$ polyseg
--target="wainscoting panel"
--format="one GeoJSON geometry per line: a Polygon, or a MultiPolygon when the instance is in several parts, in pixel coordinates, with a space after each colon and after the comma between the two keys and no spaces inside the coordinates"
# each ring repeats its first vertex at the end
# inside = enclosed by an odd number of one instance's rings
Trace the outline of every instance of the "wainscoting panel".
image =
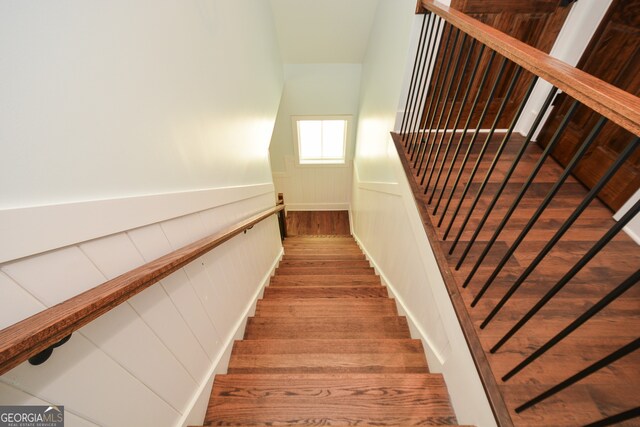
{"type": "Polygon", "coordinates": [[[297,165],[292,157],[285,158],[286,172],[274,172],[273,175],[276,193],[283,193],[288,210],[348,210],[350,206],[352,175],[352,162],[349,161],[346,165],[335,166],[329,165],[319,166],[307,165],[301,166],[297,165]]]}
{"type": "MultiPolygon", "coordinates": [[[[244,319],[276,265],[282,251],[277,220],[272,216],[171,275],[77,331],[66,344],[56,349],[48,362],[38,366],[23,363],[0,378],[0,405],[44,402],[65,405],[68,426],[115,425],[181,425],[194,422],[203,410],[201,395],[205,393],[213,373],[224,371],[227,362],[224,358],[235,336],[240,335],[244,319]]],[[[140,265],[219,230],[241,218],[245,218],[274,205],[275,193],[269,192],[244,198],[212,208],[68,246],[0,264],[0,326],[5,327],[140,265]]]]}

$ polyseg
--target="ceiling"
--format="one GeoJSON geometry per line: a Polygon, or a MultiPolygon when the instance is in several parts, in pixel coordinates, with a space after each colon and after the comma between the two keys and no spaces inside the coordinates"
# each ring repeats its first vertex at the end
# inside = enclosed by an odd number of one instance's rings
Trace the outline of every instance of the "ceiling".
{"type": "Polygon", "coordinates": [[[370,32],[379,0],[270,0],[274,17],[281,54],[283,62],[291,64],[320,63],[362,63],[366,50],[370,32]]]}

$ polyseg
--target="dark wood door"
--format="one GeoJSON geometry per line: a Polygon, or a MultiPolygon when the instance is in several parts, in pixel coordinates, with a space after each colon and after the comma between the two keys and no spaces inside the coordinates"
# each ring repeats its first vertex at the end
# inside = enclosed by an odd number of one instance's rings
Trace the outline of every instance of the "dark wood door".
{"type": "MultiPolygon", "coordinates": [[[[451,6],[484,23],[545,52],[550,51],[571,7],[560,7],[560,0],[451,0],[451,6]]],[[[507,128],[533,76],[526,71],[521,77],[498,123],[498,128],[507,128]]],[[[497,88],[494,102],[490,104],[488,112],[483,124],[483,128],[491,127],[501,102],[504,98],[515,69],[515,65],[510,62],[497,88]]],[[[500,64],[498,55],[492,65],[485,88],[481,93],[469,127],[475,127],[488,98],[489,90],[497,75],[500,64]]],[[[475,97],[483,72],[479,72],[476,76],[462,115],[461,123],[464,124],[471,109],[471,102],[475,97]]],[[[447,112],[452,99],[448,99],[439,103],[437,111],[444,107],[447,112]]],[[[436,67],[444,60],[448,59],[447,52],[440,52],[437,60],[436,67]]],[[[483,56],[480,68],[482,71],[489,58],[488,48],[483,56]]],[[[462,44],[462,34],[455,50],[454,59],[462,44]]],[[[454,111],[454,118],[460,107],[460,99],[458,99],[454,111]]],[[[464,58],[471,41],[467,40],[463,52],[464,58]]],[[[476,46],[475,53],[471,60],[475,64],[479,46],[476,46]]],[[[466,88],[470,72],[468,71],[462,87],[466,88]]],[[[443,35],[446,42],[447,29],[443,35]]]]}
{"type": "MultiPolygon", "coordinates": [[[[638,96],[640,92],[640,0],[614,0],[610,8],[591,41],[577,67],[626,91],[638,96]]],[[[576,168],[574,175],[590,189],[599,179],[633,137],[631,133],[611,123],[607,123],[599,136],[576,168]]],[[[599,194],[599,198],[613,210],[617,210],[640,187],[640,152],[637,151],[623,166],[612,180],[599,194]]],[[[553,156],[564,166],[569,162],[600,117],[585,106],[580,106],[553,152],[553,156]]],[[[538,140],[545,148],[573,100],[567,97],[554,106],[538,140]]]]}

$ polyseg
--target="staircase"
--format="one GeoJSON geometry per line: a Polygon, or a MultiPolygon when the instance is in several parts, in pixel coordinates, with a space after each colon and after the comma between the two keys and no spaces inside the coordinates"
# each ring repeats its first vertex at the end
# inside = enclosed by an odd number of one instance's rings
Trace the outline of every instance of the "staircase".
{"type": "Polygon", "coordinates": [[[244,339],[234,343],[227,375],[216,375],[204,425],[451,425],[456,423],[442,375],[429,373],[422,344],[419,340],[411,339],[406,318],[398,316],[394,302],[351,236],[318,237],[314,236],[288,237],[284,243],[285,255],[264,294],[264,299],[258,301],[255,316],[248,319],[244,339]]]}

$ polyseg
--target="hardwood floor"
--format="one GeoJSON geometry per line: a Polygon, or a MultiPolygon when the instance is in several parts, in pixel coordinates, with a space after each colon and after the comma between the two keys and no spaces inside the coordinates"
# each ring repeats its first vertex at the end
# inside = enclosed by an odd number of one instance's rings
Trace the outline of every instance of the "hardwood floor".
{"type": "MultiPolygon", "coordinates": [[[[444,234],[478,154],[478,149],[474,148],[441,227],[437,226],[461,163],[457,162],[437,215],[432,215],[448,166],[444,170],[433,201],[429,204],[431,189],[424,195],[425,188],[416,177],[417,170],[405,152],[403,162],[427,228],[433,230],[433,238],[451,293],[460,295],[472,323],[471,332],[476,334],[488,360],[496,383],[503,395],[514,424],[518,426],[570,426],[583,425],[640,406],[640,352],[633,353],[533,407],[516,415],[514,408],[638,337],[640,329],[640,289],[636,285],[533,363],[507,381],[502,381],[501,377],[570,323],[640,267],[640,247],[624,233],[620,233],[594,258],[542,309],[493,355],[489,350],[557,282],[614,223],[612,212],[598,200],[594,200],[484,330],[479,326],[511,286],[588,192],[574,178],[569,178],[476,306],[471,309],[470,304],[562,172],[562,168],[551,159],[546,161],[536,179],[466,289],[461,286],[541,154],[538,145],[530,144],[522,160],[460,269],[454,269],[467,243],[471,238],[523,140],[516,136],[512,137],[463,232],[453,254],[448,253],[485,175],[501,136],[497,135],[492,142],[475,178],[469,186],[469,193],[452,225],[450,234],[445,241],[444,234]]],[[[640,425],[639,418],[618,425],[640,425]]],[[[398,135],[393,135],[397,147],[404,147],[398,135]]]]}
{"type": "Polygon", "coordinates": [[[368,265],[353,238],[298,236],[284,239],[285,254],[262,299],[257,304],[255,316],[248,319],[244,339],[234,344],[227,374],[216,376],[204,425],[360,425],[364,426],[411,425],[452,425],[456,423],[442,375],[429,373],[424,351],[420,340],[411,339],[406,319],[398,315],[394,301],[388,298],[379,278],[368,265]],[[358,257],[345,261],[344,254],[358,257]]]}
{"type": "Polygon", "coordinates": [[[289,236],[306,235],[350,235],[349,212],[345,210],[343,211],[287,211],[286,217],[287,225],[287,232],[289,236]]]}

